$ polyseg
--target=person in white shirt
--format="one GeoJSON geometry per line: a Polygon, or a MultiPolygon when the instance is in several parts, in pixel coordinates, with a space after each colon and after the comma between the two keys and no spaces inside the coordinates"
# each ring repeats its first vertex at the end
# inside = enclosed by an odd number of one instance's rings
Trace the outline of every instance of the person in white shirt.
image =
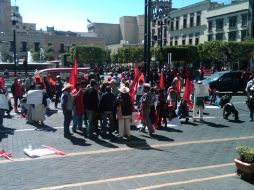
{"type": "Polygon", "coordinates": [[[144,93],[143,90],[144,88],[144,84],[143,80],[139,80],[137,88],[136,97],[136,105],[139,105],[141,97],[142,97],[144,93]]]}

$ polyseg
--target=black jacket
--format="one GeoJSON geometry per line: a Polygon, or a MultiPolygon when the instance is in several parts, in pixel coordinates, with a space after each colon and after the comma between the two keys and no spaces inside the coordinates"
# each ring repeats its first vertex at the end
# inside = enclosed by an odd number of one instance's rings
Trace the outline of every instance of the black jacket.
{"type": "Polygon", "coordinates": [[[99,110],[100,112],[111,111],[113,112],[114,110],[114,108],[116,100],[116,96],[112,93],[111,92],[107,92],[103,94],[102,94],[99,104],[99,110]]]}
{"type": "Polygon", "coordinates": [[[93,88],[89,88],[87,89],[86,90],[84,96],[84,108],[87,110],[98,111],[99,102],[98,91],[93,88]]]}

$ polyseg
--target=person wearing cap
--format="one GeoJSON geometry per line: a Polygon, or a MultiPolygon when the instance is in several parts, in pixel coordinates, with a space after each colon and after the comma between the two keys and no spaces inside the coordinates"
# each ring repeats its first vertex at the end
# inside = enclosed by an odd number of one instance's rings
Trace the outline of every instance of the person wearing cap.
{"type": "Polygon", "coordinates": [[[61,106],[63,111],[64,119],[64,137],[67,138],[71,137],[72,133],[70,133],[70,128],[69,128],[72,118],[73,100],[73,98],[70,93],[72,85],[66,82],[62,90],[61,101],[61,106]]]}
{"type": "Polygon", "coordinates": [[[151,137],[154,132],[154,129],[151,122],[149,115],[150,115],[150,106],[152,102],[152,95],[150,93],[150,88],[151,88],[150,84],[146,83],[145,85],[144,83],[144,94],[141,99],[141,110],[143,117],[143,121],[145,125],[145,126],[140,129],[140,131],[145,132],[145,127],[147,127],[149,132],[149,134],[151,137]]]}
{"type": "Polygon", "coordinates": [[[92,138],[93,132],[96,131],[96,135],[98,136],[99,135],[98,126],[98,116],[99,100],[99,96],[98,91],[99,87],[97,82],[95,79],[91,79],[90,82],[90,87],[86,89],[84,96],[84,106],[86,110],[88,121],[88,126],[86,127],[86,131],[85,136],[88,138],[92,138]]]}
{"type": "Polygon", "coordinates": [[[59,101],[60,98],[62,93],[63,83],[61,79],[61,76],[59,75],[57,75],[56,79],[57,77],[57,79],[55,83],[55,108],[57,108],[59,101]]]}
{"type": "Polygon", "coordinates": [[[117,84],[115,80],[113,78],[109,83],[109,84],[112,89],[112,93],[117,97],[120,92],[117,86],[117,84]]]}
{"type": "Polygon", "coordinates": [[[116,103],[116,116],[118,121],[119,131],[119,140],[122,140],[124,136],[127,136],[127,139],[130,140],[130,126],[132,114],[133,109],[132,111],[133,104],[132,106],[131,98],[129,94],[129,88],[125,87],[127,86],[122,85],[119,90],[120,92],[120,93],[117,98],[116,103]]]}

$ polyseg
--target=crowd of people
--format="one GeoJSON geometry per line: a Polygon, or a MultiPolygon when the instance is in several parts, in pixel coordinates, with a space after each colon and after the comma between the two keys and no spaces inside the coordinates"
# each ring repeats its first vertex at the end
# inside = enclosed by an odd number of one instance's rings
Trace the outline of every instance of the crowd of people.
{"type": "MultiPolygon", "coordinates": [[[[186,118],[186,123],[190,119],[189,110],[193,109],[193,121],[199,120],[203,122],[203,113],[205,97],[195,95],[195,88],[206,90],[197,86],[202,84],[203,73],[201,72],[193,77],[193,73],[189,70],[184,70],[182,73],[175,69],[165,69],[160,72],[156,69],[151,70],[150,74],[146,77],[137,67],[133,68],[129,67],[124,69],[121,73],[111,72],[102,80],[98,77],[101,76],[94,71],[86,78],[78,77],[76,84],[71,84],[68,77],[63,81],[60,75],[56,76],[56,80],[52,81],[52,77],[36,78],[28,77],[23,82],[15,77],[11,89],[13,101],[8,100],[9,110],[0,107],[0,125],[3,126],[3,118],[6,111],[9,115],[13,105],[14,112],[22,114],[26,119],[28,124],[38,124],[43,126],[49,106],[49,102],[54,102],[54,107],[58,109],[59,102],[63,113],[64,138],[69,138],[78,131],[84,134],[85,138],[96,139],[99,135],[114,138],[117,136],[119,140],[127,139],[131,141],[131,126],[133,122],[133,113],[135,113],[135,120],[140,120],[141,123],[140,132],[148,132],[152,137],[155,131],[167,126],[168,122],[175,117],[186,118]],[[41,98],[39,102],[36,98],[40,94],[41,98]],[[72,129],[70,127],[72,121],[72,129]],[[196,81],[195,86],[193,81],[196,81]]],[[[254,98],[254,79],[252,74],[246,87],[247,102],[250,112],[250,118],[253,122],[254,98]]],[[[4,85],[4,77],[0,81],[0,95],[9,95],[4,85]]]]}

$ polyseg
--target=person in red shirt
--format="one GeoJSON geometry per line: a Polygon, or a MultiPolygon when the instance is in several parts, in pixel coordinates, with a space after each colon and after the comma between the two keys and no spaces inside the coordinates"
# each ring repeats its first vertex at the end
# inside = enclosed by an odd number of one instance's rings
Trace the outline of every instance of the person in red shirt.
{"type": "Polygon", "coordinates": [[[14,99],[14,110],[17,114],[18,110],[17,109],[18,104],[18,100],[20,101],[22,99],[23,93],[24,92],[22,86],[19,82],[17,77],[15,77],[14,80],[14,82],[11,87],[11,91],[14,99]]]}
{"type": "Polygon", "coordinates": [[[77,132],[77,129],[81,131],[83,131],[82,125],[82,121],[84,112],[83,100],[84,92],[79,82],[75,84],[75,88],[71,93],[74,99],[73,116],[73,126],[72,130],[73,132],[77,132]]]}

